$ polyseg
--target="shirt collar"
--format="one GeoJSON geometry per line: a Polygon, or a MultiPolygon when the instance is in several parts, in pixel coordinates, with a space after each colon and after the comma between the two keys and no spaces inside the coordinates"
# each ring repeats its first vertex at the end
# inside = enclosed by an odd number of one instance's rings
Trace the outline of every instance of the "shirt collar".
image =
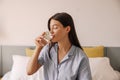
{"type": "MultiPolygon", "coordinates": [[[[50,53],[52,61],[57,65],[57,60],[58,48],[58,44],[57,43],[52,47],[51,52],[52,53],[50,53]]],[[[61,62],[64,62],[65,61],[74,55],[75,47],[73,44],[70,49],[67,53],[66,55],[61,62]]]]}
{"type": "MultiPolygon", "coordinates": [[[[67,53],[67,56],[70,57],[74,54],[75,46],[73,44],[70,49],[67,53]]],[[[58,44],[56,42],[55,46],[55,50],[58,54],[57,50],[58,52],[58,44]]]]}

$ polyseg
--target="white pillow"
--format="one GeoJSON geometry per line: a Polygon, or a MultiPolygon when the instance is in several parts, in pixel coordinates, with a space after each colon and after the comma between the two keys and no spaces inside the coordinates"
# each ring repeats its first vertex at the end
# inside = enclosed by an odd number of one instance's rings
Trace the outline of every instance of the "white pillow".
{"type": "Polygon", "coordinates": [[[43,73],[42,69],[43,71],[42,66],[36,73],[32,74],[34,75],[28,76],[26,72],[26,67],[28,62],[30,58],[31,57],[17,55],[13,55],[13,64],[10,77],[10,80],[43,80],[43,73]]]}
{"type": "Polygon", "coordinates": [[[90,65],[92,76],[93,79],[91,80],[119,80],[119,78],[115,71],[113,69],[110,64],[109,58],[105,57],[100,57],[98,58],[89,58],[90,65]]]}

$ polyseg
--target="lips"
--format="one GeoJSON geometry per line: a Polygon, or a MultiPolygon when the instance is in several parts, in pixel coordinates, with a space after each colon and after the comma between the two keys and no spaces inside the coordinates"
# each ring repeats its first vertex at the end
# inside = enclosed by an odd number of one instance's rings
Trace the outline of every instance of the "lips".
{"type": "Polygon", "coordinates": [[[55,36],[56,35],[51,34],[51,38],[52,36],[51,40],[53,40],[55,36]]]}
{"type": "Polygon", "coordinates": [[[51,35],[51,39],[52,39],[56,36],[53,35],[51,35]]]}

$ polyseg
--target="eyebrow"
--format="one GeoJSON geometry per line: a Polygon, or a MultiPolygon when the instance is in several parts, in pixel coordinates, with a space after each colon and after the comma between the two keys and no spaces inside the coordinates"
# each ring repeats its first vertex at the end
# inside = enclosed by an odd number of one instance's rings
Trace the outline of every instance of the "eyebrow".
{"type": "Polygon", "coordinates": [[[50,25],[50,26],[59,25],[57,24],[52,24],[54,25],[50,25]]]}
{"type": "Polygon", "coordinates": [[[50,28],[56,26],[60,26],[57,24],[52,24],[54,25],[50,25],[50,28]]]}

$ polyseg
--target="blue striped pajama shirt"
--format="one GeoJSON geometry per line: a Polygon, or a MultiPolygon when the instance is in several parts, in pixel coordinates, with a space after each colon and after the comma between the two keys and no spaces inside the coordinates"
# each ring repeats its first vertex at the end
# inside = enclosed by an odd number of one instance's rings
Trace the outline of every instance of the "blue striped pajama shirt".
{"type": "Polygon", "coordinates": [[[51,59],[50,59],[48,51],[49,49],[49,45],[47,45],[44,47],[43,48],[41,51],[38,59],[39,63],[43,65],[44,76],[44,80],[92,80],[91,75],[90,67],[89,65],[89,61],[86,55],[85,54],[80,48],[73,45],[72,46],[66,55],[61,61],[58,65],[58,58],[57,56],[58,52],[57,54],[58,50],[58,44],[56,43],[51,49],[50,53],[51,59]]]}

